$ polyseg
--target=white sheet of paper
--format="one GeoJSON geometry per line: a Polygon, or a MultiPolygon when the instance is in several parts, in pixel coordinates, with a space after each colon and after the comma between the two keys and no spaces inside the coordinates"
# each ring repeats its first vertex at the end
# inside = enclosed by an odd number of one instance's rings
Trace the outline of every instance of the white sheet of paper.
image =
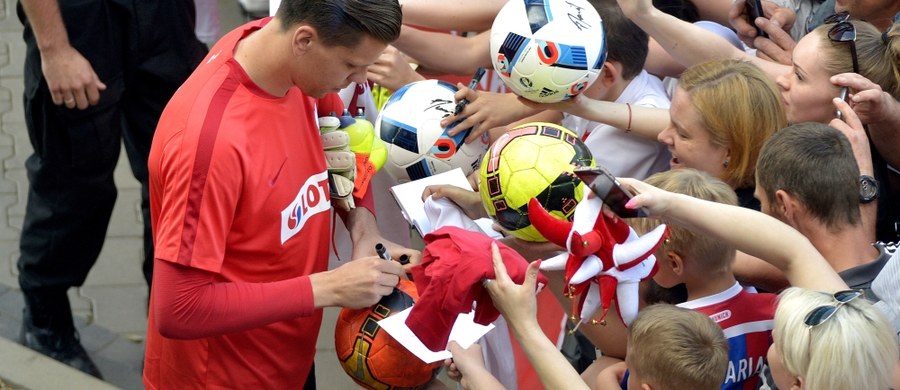
{"type": "MultiPolygon", "coordinates": [[[[412,308],[411,307],[403,311],[379,321],[378,324],[403,346],[426,363],[431,363],[453,357],[448,350],[437,351],[431,351],[422,342],[407,326],[405,322],[412,308]]],[[[493,324],[481,325],[474,322],[474,311],[469,313],[461,314],[457,317],[450,334],[449,339],[460,344],[463,348],[467,348],[495,327],[493,324]]]]}
{"type": "Polygon", "coordinates": [[[445,184],[453,185],[471,191],[471,186],[460,168],[457,168],[452,170],[417,180],[404,183],[393,186],[390,190],[397,201],[405,218],[418,230],[420,235],[424,236],[434,230],[424,212],[424,203],[421,198],[424,188],[430,185],[445,184]]]}

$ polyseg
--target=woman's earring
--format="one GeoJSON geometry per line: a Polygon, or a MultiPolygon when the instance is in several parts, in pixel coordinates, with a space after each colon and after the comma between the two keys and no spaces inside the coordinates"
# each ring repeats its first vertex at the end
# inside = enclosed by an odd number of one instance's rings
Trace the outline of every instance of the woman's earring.
{"type": "Polygon", "coordinates": [[[727,168],[729,164],[729,160],[728,159],[724,160],[723,165],[723,166],[727,168]]]}

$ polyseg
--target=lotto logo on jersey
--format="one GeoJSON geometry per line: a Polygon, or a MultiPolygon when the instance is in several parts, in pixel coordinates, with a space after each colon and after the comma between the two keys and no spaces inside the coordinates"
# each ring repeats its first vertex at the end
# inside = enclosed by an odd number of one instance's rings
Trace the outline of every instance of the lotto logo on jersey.
{"type": "Polygon", "coordinates": [[[295,198],[281,213],[281,243],[283,244],[289,239],[298,233],[309,219],[316,214],[330,211],[330,200],[328,196],[328,181],[327,172],[322,172],[307,179],[305,183],[301,186],[295,198]]]}

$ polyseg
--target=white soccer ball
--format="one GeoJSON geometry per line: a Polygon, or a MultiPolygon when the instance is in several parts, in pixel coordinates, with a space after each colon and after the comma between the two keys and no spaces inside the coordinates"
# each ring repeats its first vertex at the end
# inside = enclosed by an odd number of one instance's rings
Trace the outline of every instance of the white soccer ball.
{"type": "Polygon", "coordinates": [[[507,87],[518,95],[530,100],[543,103],[557,102],[579,94],[594,82],[598,76],[607,55],[605,32],[601,18],[592,5],[586,0],[510,0],[498,13],[492,26],[490,45],[493,66],[507,87]]]}
{"type": "Polygon", "coordinates": [[[453,113],[456,105],[454,95],[458,89],[452,84],[437,80],[426,80],[408,84],[392,94],[379,114],[374,129],[389,151],[384,168],[392,178],[401,183],[419,179],[454,169],[458,167],[467,175],[478,169],[482,157],[487,150],[488,139],[486,134],[474,142],[466,144],[464,140],[468,132],[461,132],[452,137],[446,132],[455,127],[455,123],[445,128],[440,126],[440,121],[453,113]]]}

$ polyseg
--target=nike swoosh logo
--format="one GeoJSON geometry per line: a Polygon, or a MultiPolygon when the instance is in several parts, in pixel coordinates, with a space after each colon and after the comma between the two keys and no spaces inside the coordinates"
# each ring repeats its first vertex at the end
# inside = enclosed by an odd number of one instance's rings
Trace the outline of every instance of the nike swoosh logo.
{"type": "Polygon", "coordinates": [[[280,175],[287,161],[287,159],[285,159],[280,166],[273,177],[269,180],[269,185],[270,187],[274,187],[276,182],[280,175]]]}
{"type": "Polygon", "coordinates": [[[207,64],[210,63],[216,59],[220,53],[221,52],[218,52],[214,54],[208,59],[207,64]]]}

